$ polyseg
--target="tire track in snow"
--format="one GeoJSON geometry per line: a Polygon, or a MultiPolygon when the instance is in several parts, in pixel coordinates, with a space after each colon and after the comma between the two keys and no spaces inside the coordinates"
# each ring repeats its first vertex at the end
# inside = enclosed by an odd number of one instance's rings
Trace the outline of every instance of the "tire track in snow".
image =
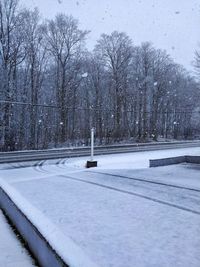
{"type": "Polygon", "coordinates": [[[65,175],[58,175],[61,177],[79,182],[85,183],[97,186],[111,190],[121,193],[131,195],[145,199],[152,201],[159,204],[165,205],[181,210],[192,213],[198,215],[200,215],[200,212],[183,206],[179,205],[166,201],[160,200],[156,198],[151,197],[141,194],[134,192],[132,192],[125,190],[113,187],[114,186],[103,185],[99,183],[88,181],[77,178],[72,177],[65,175]]]}
{"type": "Polygon", "coordinates": [[[115,177],[126,179],[133,180],[141,182],[148,183],[170,187],[181,189],[193,191],[198,192],[200,192],[200,189],[186,187],[172,184],[165,183],[151,180],[148,180],[141,178],[130,177],[116,174],[105,173],[103,172],[87,171],[88,173],[92,173],[105,175],[115,177]]]}

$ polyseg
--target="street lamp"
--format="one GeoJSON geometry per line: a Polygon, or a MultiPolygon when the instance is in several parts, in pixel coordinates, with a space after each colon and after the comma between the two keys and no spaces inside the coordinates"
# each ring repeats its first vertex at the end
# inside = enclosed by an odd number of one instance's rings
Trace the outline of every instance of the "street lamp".
{"type": "Polygon", "coordinates": [[[91,152],[90,159],[91,160],[87,161],[86,166],[86,168],[97,167],[97,161],[94,161],[94,128],[92,128],[91,131],[91,152]]]}
{"type": "MultiPolygon", "coordinates": [[[[94,161],[93,157],[94,159],[94,128],[91,128],[91,152],[90,159],[91,160],[87,161],[86,166],[87,168],[96,167],[97,167],[97,161],[94,161]]],[[[81,75],[82,78],[86,78],[88,77],[88,73],[86,72],[81,75]]]]}

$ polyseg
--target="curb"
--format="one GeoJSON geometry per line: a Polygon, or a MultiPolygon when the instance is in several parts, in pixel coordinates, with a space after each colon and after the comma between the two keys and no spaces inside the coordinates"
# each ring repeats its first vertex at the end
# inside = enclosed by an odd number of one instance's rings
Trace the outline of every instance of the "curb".
{"type": "Polygon", "coordinates": [[[23,238],[27,243],[30,249],[34,256],[38,261],[41,266],[48,267],[52,266],[55,267],[69,267],[52,248],[50,245],[38,230],[32,223],[15,204],[3,189],[0,186],[0,206],[15,226],[23,238]]]}
{"type": "Polygon", "coordinates": [[[1,179],[0,180],[0,207],[6,214],[18,231],[27,244],[30,250],[41,267],[98,267],[95,263],[91,261],[81,248],[76,244],[67,236],[59,230],[57,226],[50,221],[37,209],[33,206],[11,186],[1,179]]]}
{"type": "Polygon", "coordinates": [[[171,165],[175,164],[186,163],[200,164],[200,156],[190,156],[186,155],[184,156],[173,157],[167,158],[157,159],[149,160],[149,167],[155,167],[171,165]]]}

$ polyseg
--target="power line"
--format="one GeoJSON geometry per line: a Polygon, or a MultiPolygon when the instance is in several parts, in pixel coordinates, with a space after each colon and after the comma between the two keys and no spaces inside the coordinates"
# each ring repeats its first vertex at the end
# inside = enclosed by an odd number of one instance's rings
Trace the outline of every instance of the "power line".
{"type": "MultiPolygon", "coordinates": [[[[20,105],[27,106],[38,107],[49,108],[58,109],[62,109],[62,106],[43,104],[36,104],[28,102],[12,101],[6,101],[0,100],[0,104],[20,105]]],[[[72,110],[89,111],[99,111],[112,112],[116,112],[116,109],[108,109],[96,108],[92,106],[87,108],[85,107],[65,107],[64,109],[68,110],[72,110]]],[[[200,113],[200,111],[195,111],[191,109],[187,108],[183,108],[185,109],[172,110],[174,111],[156,112],[159,113],[166,114],[175,112],[176,114],[181,113],[200,113]]],[[[134,110],[123,110],[123,112],[134,113],[134,110]]],[[[151,111],[142,112],[142,113],[146,113],[148,114],[153,112],[151,111]]]]}

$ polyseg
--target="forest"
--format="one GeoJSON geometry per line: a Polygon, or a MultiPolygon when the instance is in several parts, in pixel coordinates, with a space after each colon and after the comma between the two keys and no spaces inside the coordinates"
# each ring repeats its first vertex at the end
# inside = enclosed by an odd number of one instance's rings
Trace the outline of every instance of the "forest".
{"type": "Polygon", "coordinates": [[[41,17],[38,9],[31,10],[22,7],[18,0],[0,0],[0,151],[35,149],[41,149],[65,146],[79,146],[88,145],[90,140],[90,129],[94,127],[96,145],[109,144],[123,142],[146,142],[164,140],[187,140],[200,138],[200,46],[194,54],[193,63],[196,75],[193,75],[182,66],[174,61],[166,51],[154,47],[152,43],[147,41],[138,46],[126,33],[114,31],[110,34],[101,34],[92,52],[87,49],[87,39],[90,33],[89,29],[84,30],[80,29],[78,20],[66,14],[57,14],[54,19],[48,20],[41,17]]]}

